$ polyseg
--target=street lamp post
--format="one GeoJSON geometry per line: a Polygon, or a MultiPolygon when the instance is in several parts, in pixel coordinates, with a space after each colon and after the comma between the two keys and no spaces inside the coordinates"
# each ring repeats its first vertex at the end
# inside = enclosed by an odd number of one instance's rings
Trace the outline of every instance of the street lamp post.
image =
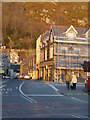
{"type": "MultiPolygon", "coordinates": [[[[70,58],[69,63],[69,70],[70,72],[71,62],[71,58],[72,56],[69,56],[69,60],[70,58]]],[[[72,50],[73,52],[72,44],[69,48],[70,51],[71,49],[71,53],[70,54],[72,55],[72,50]]]]}
{"type": "Polygon", "coordinates": [[[46,65],[47,77],[48,80],[48,66],[46,65]]]}
{"type": "Polygon", "coordinates": [[[77,58],[78,66],[78,80],[79,78],[79,63],[80,53],[77,58]]]}

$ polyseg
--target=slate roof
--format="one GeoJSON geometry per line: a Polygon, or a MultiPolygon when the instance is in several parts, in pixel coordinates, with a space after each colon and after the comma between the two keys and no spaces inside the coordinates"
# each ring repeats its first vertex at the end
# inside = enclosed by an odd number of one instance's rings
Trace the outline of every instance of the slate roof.
{"type": "Polygon", "coordinates": [[[48,30],[46,33],[45,31],[45,33],[41,35],[41,40],[43,40],[49,37],[50,33],[48,30]]]}
{"type": "MultiPolygon", "coordinates": [[[[55,26],[51,26],[51,29],[55,37],[56,36],[65,37],[65,34],[62,34],[66,32],[68,28],[64,27],[60,26],[62,27],[55,26]]],[[[77,37],[84,37],[84,34],[89,30],[87,29],[79,28],[75,28],[75,30],[76,30],[78,34],[77,33],[77,37]]]]}
{"type": "Polygon", "coordinates": [[[89,29],[77,28],[76,29],[76,30],[78,33],[77,37],[84,37],[84,35],[88,30],[89,29]]]}
{"type": "Polygon", "coordinates": [[[54,36],[58,36],[63,37],[66,35],[63,34],[67,29],[63,27],[52,26],[51,28],[54,35],[54,36]]]}

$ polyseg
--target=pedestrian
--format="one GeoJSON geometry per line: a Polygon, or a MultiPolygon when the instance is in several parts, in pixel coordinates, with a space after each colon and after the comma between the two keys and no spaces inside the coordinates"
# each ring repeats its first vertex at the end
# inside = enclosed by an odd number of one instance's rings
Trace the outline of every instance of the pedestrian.
{"type": "Polygon", "coordinates": [[[76,75],[75,76],[73,72],[72,78],[73,90],[77,90],[76,89],[77,80],[76,75]]]}
{"type": "Polygon", "coordinates": [[[72,79],[72,77],[70,73],[71,72],[68,72],[65,77],[66,84],[68,91],[70,87],[70,83],[72,79]]]}

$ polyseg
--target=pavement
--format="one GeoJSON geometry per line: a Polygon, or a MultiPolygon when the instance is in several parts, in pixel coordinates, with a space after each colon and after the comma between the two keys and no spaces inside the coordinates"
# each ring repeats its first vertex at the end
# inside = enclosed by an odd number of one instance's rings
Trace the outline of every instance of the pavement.
{"type": "Polygon", "coordinates": [[[66,83],[62,83],[62,84],[58,82],[56,83],[49,83],[51,84],[57,88],[59,93],[60,93],[66,96],[70,96],[74,95],[72,96],[77,95],[81,95],[88,94],[87,89],[86,91],[85,85],[80,83],[76,85],[76,90],[72,90],[70,89],[68,90],[66,86],[66,83]]]}

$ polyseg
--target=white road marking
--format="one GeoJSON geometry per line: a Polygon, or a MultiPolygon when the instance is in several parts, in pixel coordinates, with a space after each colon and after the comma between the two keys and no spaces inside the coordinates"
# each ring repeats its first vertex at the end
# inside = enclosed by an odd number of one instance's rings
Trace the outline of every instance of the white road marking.
{"type": "Polygon", "coordinates": [[[22,95],[21,95],[23,98],[32,103],[34,103],[32,101],[22,95]]]}
{"type": "Polygon", "coordinates": [[[72,97],[72,99],[82,102],[89,104],[88,103],[88,102],[78,99],[74,97],[72,97]]]}
{"type": "Polygon", "coordinates": [[[36,97],[59,97],[64,95],[58,94],[53,95],[51,94],[27,94],[27,96],[36,97]]]}
{"type": "Polygon", "coordinates": [[[87,116],[79,115],[80,117],[85,118],[89,118],[87,116]]]}
{"type": "Polygon", "coordinates": [[[15,88],[18,89],[18,87],[15,88]]]}
{"type": "Polygon", "coordinates": [[[10,91],[12,91],[12,88],[10,88],[10,91]]]}
{"type": "Polygon", "coordinates": [[[58,89],[52,85],[46,82],[44,83],[48,84],[52,89],[54,89],[57,94],[58,90],[58,89]]]}
{"type": "Polygon", "coordinates": [[[73,117],[78,118],[86,118],[90,119],[90,118],[86,117],[88,116],[78,115],[72,115],[73,117]]]}
{"type": "Polygon", "coordinates": [[[72,116],[76,118],[81,118],[79,116],[73,115],[72,116]]]}
{"type": "Polygon", "coordinates": [[[1,89],[7,85],[3,85],[1,86],[0,87],[1,89]]]}
{"type": "Polygon", "coordinates": [[[9,88],[7,88],[7,91],[9,91],[9,88]]]}
{"type": "Polygon", "coordinates": [[[31,101],[35,103],[36,103],[38,102],[33,99],[29,97],[25,94],[23,93],[21,89],[23,84],[24,84],[24,82],[19,86],[19,90],[20,92],[24,97],[25,98],[29,101],[31,101]]]}

